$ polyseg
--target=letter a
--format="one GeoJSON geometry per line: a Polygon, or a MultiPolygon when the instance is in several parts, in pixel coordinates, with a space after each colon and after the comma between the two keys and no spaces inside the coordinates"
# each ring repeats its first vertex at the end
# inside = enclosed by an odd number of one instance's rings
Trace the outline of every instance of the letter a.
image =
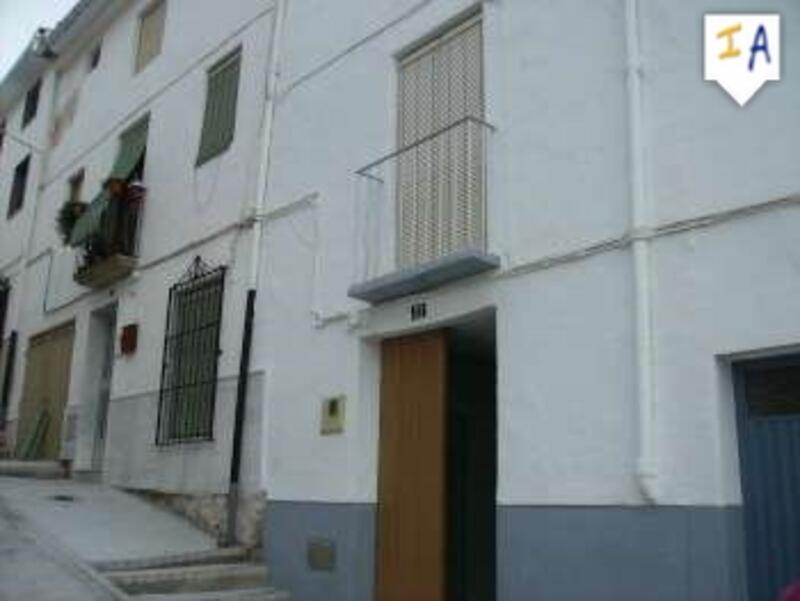
{"type": "Polygon", "coordinates": [[[753,71],[754,69],[757,53],[762,52],[764,53],[768,64],[771,63],[771,58],[769,50],[767,33],[763,23],[758,29],[751,50],[751,55],[749,65],[749,70],[753,71]]]}

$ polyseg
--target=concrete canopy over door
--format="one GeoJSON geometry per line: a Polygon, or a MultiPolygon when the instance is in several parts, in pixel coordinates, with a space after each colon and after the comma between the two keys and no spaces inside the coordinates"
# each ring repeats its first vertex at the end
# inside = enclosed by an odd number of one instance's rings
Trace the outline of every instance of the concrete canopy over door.
{"type": "Polygon", "coordinates": [[[17,434],[18,449],[25,443],[34,431],[42,415],[46,415],[47,426],[41,443],[35,451],[34,458],[55,460],[59,458],[61,447],[61,434],[65,408],[68,398],[74,335],[74,323],[70,323],[31,338],[27,354],[23,395],[20,407],[17,434]]]}

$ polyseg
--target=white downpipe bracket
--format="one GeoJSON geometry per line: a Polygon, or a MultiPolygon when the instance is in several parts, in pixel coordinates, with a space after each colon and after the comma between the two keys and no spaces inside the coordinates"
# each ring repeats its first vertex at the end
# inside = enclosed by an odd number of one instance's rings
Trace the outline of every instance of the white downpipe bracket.
{"type": "MultiPolygon", "coordinates": [[[[639,445],[636,472],[637,483],[645,502],[656,504],[658,497],[658,474],[654,432],[655,412],[655,395],[653,377],[653,354],[650,239],[636,237],[632,244],[634,268],[636,359],[636,391],[638,403],[639,445]]],[[[643,72],[640,38],[640,20],[638,0],[626,0],[626,34],[628,59],[627,82],[629,126],[630,186],[632,202],[632,230],[641,231],[648,229],[650,217],[650,206],[645,176],[646,144],[643,125],[642,78],[643,72]]]]}

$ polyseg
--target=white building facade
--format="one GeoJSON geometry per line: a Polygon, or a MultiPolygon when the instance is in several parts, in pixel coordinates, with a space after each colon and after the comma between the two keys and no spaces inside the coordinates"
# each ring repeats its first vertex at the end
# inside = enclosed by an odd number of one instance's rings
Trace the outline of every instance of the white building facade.
{"type": "MultiPolygon", "coordinates": [[[[11,283],[6,335],[17,331],[18,345],[8,399],[8,430],[15,433],[26,404],[33,407],[15,439],[20,454],[40,419],[37,394],[66,393],[65,407],[43,407],[53,414],[50,432],[62,444],[44,445],[48,458],[70,458],[75,474],[86,473],[127,488],[197,496],[207,505],[223,507],[228,488],[236,387],[239,364],[253,198],[256,194],[266,82],[275,9],[274,2],[258,1],[228,4],[172,2],[81,2],[50,36],[57,58],[46,61],[26,52],[4,83],[7,131],[2,156],[2,193],[9,199],[15,167],[27,155],[31,164],[23,207],[1,224],[3,276],[11,283]],[[218,348],[215,377],[206,373],[209,338],[190,334],[175,344],[199,347],[203,360],[176,385],[202,397],[205,416],[195,415],[197,432],[176,423],[158,440],[159,405],[169,375],[163,373],[170,290],[194,269],[198,257],[209,271],[224,267],[220,318],[218,348]],[[85,244],[74,249],[60,241],[55,222],[76,178],[82,182],[74,194],[91,208],[110,176],[139,180],[146,188],[133,226],[112,235],[133,248],[97,249],[99,274],[86,269],[85,244]],[[204,129],[205,106],[212,103],[215,70],[235,60],[237,73],[232,71],[234,119],[213,157],[202,156],[209,148],[204,129]],[[65,328],[69,356],[45,357],[69,376],[50,390],[36,390],[37,374],[25,375],[29,341],[56,328],[65,328]],[[37,116],[22,128],[27,89],[41,81],[37,116]],[[125,328],[134,339],[132,350],[120,348],[125,328]],[[117,255],[134,257],[133,265],[114,265],[117,255]],[[171,445],[182,437],[208,440],[171,445]],[[203,382],[215,380],[213,395],[203,382]]],[[[260,431],[255,425],[247,430],[243,481],[249,495],[261,496],[260,431]]],[[[261,374],[250,375],[253,425],[259,423],[261,374]]]]}
{"type": "Polygon", "coordinates": [[[796,158],[800,8],[785,0],[758,9],[783,16],[783,80],[769,84],[743,109],[703,76],[703,15],[753,11],[747,3],[606,0],[591,2],[417,0],[332,3],[308,0],[207,3],[167,0],[164,7],[133,1],[92,18],[77,42],[52,63],[25,80],[20,66],[0,89],[8,131],[0,159],[0,198],[12,196],[13,171],[31,153],[27,201],[0,229],[0,272],[11,286],[6,332],[17,331],[18,348],[7,409],[12,429],[25,405],[25,348],[55,327],[74,322],[62,448],[78,471],[100,471],[105,482],[128,488],[220,501],[228,492],[247,294],[255,301],[242,453],[242,503],[266,501],[262,538],[273,581],[302,600],[487,599],[769,600],[800,574],[800,536],[794,520],[797,435],[798,244],[800,172],[796,158]],[[96,290],[74,284],[75,252],[63,249],[53,225],[75,173],[83,167],[88,202],[120,161],[120,136],[148,117],[137,263],[125,278],[96,290]],[[173,392],[207,383],[211,362],[164,363],[191,325],[178,291],[199,255],[208,274],[225,267],[214,394],[173,392]],[[234,56],[241,59],[234,134],[230,141],[207,123],[214,74],[234,56]],[[163,45],[150,63],[136,73],[141,42],[152,55],[146,16],[164,9],[163,45]],[[194,440],[178,416],[211,405],[214,440],[194,440]],[[42,76],[40,114],[21,130],[25,93],[42,76]],[[115,316],[113,377],[101,368],[108,315],[115,316]],[[108,417],[98,464],[97,402],[110,381],[108,417]],[[124,329],[136,325],[135,352],[120,350],[124,329]],[[73,103],[75,112],[54,143],[53,126],[73,103]],[[101,63],[87,75],[87,61],[102,37],[101,63]],[[225,148],[206,160],[201,149],[215,141],[225,148]],[[44,150],[41,157],[10,135],[44,150]]]}

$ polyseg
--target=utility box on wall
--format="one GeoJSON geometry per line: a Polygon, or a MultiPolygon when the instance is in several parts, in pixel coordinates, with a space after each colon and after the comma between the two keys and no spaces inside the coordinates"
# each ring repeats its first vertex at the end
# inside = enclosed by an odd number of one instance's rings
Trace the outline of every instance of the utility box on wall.
{"type": "Polygon", "coordinates": [[[325,399],[322,404],[321,422],[320,431],[322,435],[333,435],[343,433],[344,429],[345,408],[346,400],[346,396],[338,396],[325,399]]]}
{"type": "Polygon", "coordinates": [[[128,324],[123,327],[120,336],[120,351],[123,356],[128,356],[135,353],[138,345],[138,324],[128,324]]]}

